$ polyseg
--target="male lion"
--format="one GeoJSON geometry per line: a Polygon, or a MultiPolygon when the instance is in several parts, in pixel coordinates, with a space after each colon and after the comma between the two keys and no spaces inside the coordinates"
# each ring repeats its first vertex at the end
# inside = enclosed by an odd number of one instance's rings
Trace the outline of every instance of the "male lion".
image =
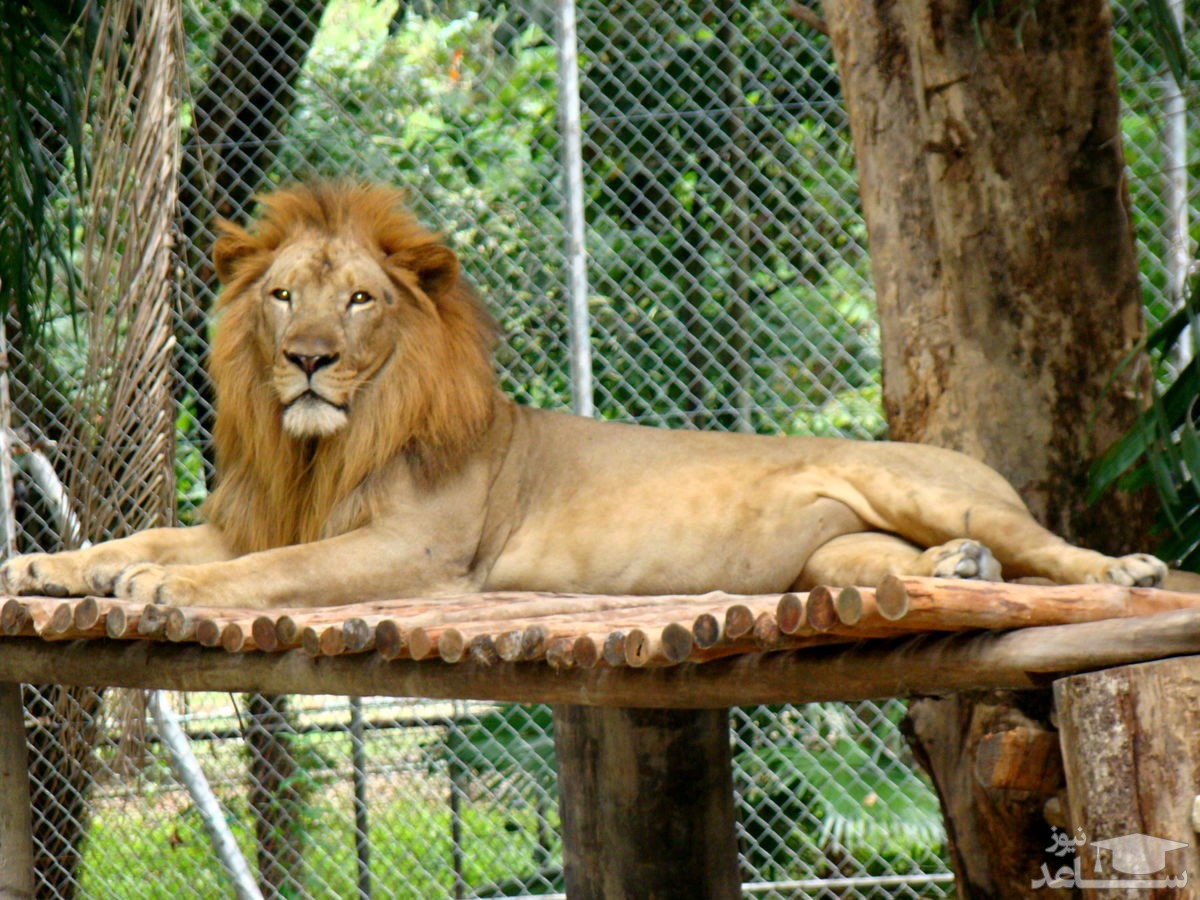
{"type": "Polygon", "coordinates": [[[1111,557],[1071,546],[1036,524],[1013,489],[994,470],[955,452],[915,445],[668,431],[602,422],[517,406],[494,389],[490,356],[492,327],[449,249],[400,208],[401,194],[381,187],[317,184],[267,195],[262,216],[252,231],[225,223],[213,255],[224,286],[211,364],[219,412],[214,434],[219,478],[201,526],[151,530],[79,551],[20,556],[2,567],[9,592],[60,595],[107,593],[141,602],[232,607],[339,604],[391,597],[515,589],[620,594],[784,591],[819,584],[874,584],[888,573],[986,578],[1037,575],[1059,582],[1161,583],[1166,567],[1150,555],[1111,557]]]}

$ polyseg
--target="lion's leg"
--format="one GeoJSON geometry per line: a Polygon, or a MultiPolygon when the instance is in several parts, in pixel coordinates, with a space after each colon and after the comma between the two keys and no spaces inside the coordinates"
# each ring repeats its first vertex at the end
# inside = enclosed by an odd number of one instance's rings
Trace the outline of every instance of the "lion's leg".
{"type": "Polygon", "coordinates": [[[1127,585],[1154,586],[1161,584],[1166,574],[1166,565],[1151,555],[1141,554],[1112,557],[1073,545],[1041,526],[1027,511],[1002,505],[995,506],[981,505],[969,509],[970,535],[991,549],[1002,564],[1008,577],[1040,576],[1062,584],[1105,582],[1127,585]]]}
{"type": "Polygon", "coordinates": [[[988,549],[979,543],[968,539],[957,539],[925,550],[897,536],[874,531],[837,537],[818,548],[810,555],[800,579],[792,589],[803,590],[818,584],[837,585],[877,585],[886,575],[915,575],[1000,580],[1000,567],[988,549]]]}
{"type": "Polygon", "coordinates": [[[0,567],[0,580],[8,593],[59,596],[111,593],[117,575],[124,569],[136,563],[153,563],[161,566],[205,563],[228,559],[233,555],[217,529],[209,524],[191,527],[150,529],[122,539],[100,543],[84,549],[52,554],[34,553],[16,557],[0,567]]]}
{"type": "Polygon", "coordinates": [[[405,596],[433,596],[479,590],[479,582],[470,575],[462,553],[436,550],[437,543],[399,539],[395,533],[368,527],[323,540],[262,551],[219,562],[167,567],[145,564],[123,569],[114,586],[117,598],[176,606],[259,607],[337,605],[405,596]]]}

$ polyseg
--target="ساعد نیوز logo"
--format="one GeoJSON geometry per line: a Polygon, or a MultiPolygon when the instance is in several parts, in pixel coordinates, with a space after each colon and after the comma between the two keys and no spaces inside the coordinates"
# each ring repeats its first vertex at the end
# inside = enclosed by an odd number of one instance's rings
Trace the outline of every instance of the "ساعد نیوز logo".
{"type": "Polygon", "coordinates": [[[1181,888],[1188,883],[1187,871],[1170,872],[1168,856],[1174,851],[1191,846],[1186,843],[1138,833],[1133,833],[1089,843],[1084,832],[1079,829],[1075,835],[1059,832],[1056,827],[1052,832],[1053,843],[1046,851],[1060,858],[1074,855],[1073,865],[1061,865],[1052,875],[1048,863],[1041,866],[1042,876],[1031,883],[1031,888],[1109,888],[1128,889],[1151,888],[1181,888]],[[1094,856],[1093,871],[1085,875],[1080,850],[1085,846],[1091,847],[1094,856]]]}

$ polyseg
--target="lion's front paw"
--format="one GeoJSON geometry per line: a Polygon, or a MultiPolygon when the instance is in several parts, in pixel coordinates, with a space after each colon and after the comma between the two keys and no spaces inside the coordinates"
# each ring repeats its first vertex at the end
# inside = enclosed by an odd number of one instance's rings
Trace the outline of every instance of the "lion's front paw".
{"type": "Polygon", "coordinates": [[[935,577],[944,577],[996,581],[1001,581],[1001,566],[988,548],[976,541],[967,539],[958,539],[939,546],[928,549],[923,555],[931,564],[931,574],[935,577]]]}
{"type": "Polygon", "coordinates": [[[146,604],[161,604],[171,606],[188,606],[203,605],[198,586],[190,579],[176,570],[150,563],[139,563],[124,568],[115,578],[113,593],[116,598],[146,604]]]}
{"type": "Polygon", "coordinates": [[[1157,587],[1164,582],[1167,572],[1167,566],[1160,560],[1148,554],[1131,554],[1113,559],[1103,569],[1101,577],[1102,581],[1124,586],[1157,587]]]}
{"type": "Polygon", "coordinates": [[[88,594],[89,590],[84,571],[74,556],[66,554],[31,553],[11,559],[0,568],[0,573],[5,591],[10,594],[40,595],[56,597],[62,597],[88,594]]]}

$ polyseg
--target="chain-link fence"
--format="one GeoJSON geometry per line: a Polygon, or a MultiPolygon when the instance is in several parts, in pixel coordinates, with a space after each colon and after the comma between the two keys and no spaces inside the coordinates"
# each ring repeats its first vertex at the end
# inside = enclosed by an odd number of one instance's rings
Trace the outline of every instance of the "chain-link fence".
{"type": "MultiPolygon", "coordinates": [[[[656,425],[873,438],[882,434],[876,325],[848,131],[827,41],[792,0],[580,3],[577,13],[581,153],[566,153],[559,115],[561,56],[553,1],[505,5],[497,0],[185,0],[184,9],[189,96],[183,109],[176,342],[176,488],[179,520],[192,522],[211,478],[212,393],[203,371],[215,277],[206,259],[217,217],[244,220],[254,193],[297,178],[351,176],[404,185],[421,220],[445,231],[497,318],[503,337],[497,366],[503,387],[521,402],[567,408],[572,398],[571,353],[587,355],[597,416],[656,425]],[[588,291],[573,294],[563,234],[572,212],[566,174],[582,176],[588,291]],[[571,347],[569,313],[582,299],[589,342],[571,347]]],[[[245,857],[269,895],[326,897],[499,897],[561,892],[550,715],[545,708],[366,700],[179,695],[175,706],[245,857]]],[[[754,897],[943,897],[952,893],[937,802],[900,736],[901,702],[737,709],[731,727],[745,892],[754,897]]],[[[127,695],[28,688],[27,693],[41,896],[108,898],[229,895],[230,889],[188,794],[177,783],[151,726],[142,756],[121,752],[121,738],[145,715],[127,695]]],[[[1172,308],[1188,263],[1187,120],[1175,100],[1136,4],[1114,7],[1135,220],[1152,319],[1172,308]]],[[[74,527],[47,471],[63,464],[63,418],[84,385],[80,328],[64,292],[34,354],[12,320],[16,424],[20,439],[19,550],[56,549],[74,527]]]]}

